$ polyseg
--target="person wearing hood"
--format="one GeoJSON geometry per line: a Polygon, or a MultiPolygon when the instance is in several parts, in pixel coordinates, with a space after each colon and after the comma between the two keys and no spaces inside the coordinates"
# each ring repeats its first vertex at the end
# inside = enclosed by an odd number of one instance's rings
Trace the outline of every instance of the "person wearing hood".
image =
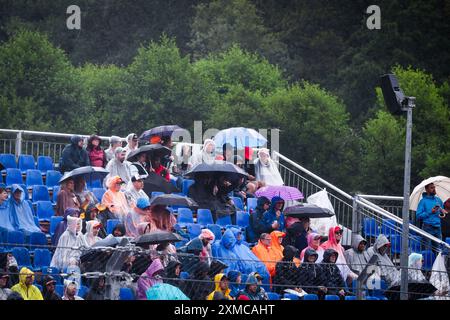
{"type": "Polygon", "coordinates": [[[265,148],[261,148],[258,152],[258,159],[254,161],[255,167],[256,180],[264,182],[266,185],[279,186],[285,185],[282,178],[275,163],[270,157],[270,151],[265,148]]]}
{"type": "Polygon", "coordinates": [[[63,269],[69,266],[72,258],[78,260],[81,255],[81,250],[72,248],[78,248],[83,246],[83,242],[82,235],[80,234],[82,222],[80,218],[72,217],[67,215],[67,228],[65,232],[60,237],[55,251],[50,264],[51,267],[56,267],[60,269],[63,269]]]}
{"type": "Polygon", "coordinates": [[[118,136],[111,136],[110,140],[110,144],[109,148],[105,150],[106,157],[106,161],[108,162],[113,159],[114,159],[115,150],[120,147],[122,147],[122,139],[118,136]]]}
{"type": "Polygon", "coordinates": [[[165,269],[166,273],[166,278],[163,283],[167,283],[179,288],[184,294],[186,291],[186,284],[184,280],[180,278],[181,268],[181,262],[177,260],[170,260],[168,264],[165,269]]]}
{"type": "Polygon", "coordinates": [[[137,282],[137,300],[147,300],[146,291],[154,285],[158,283],[163,283],[162,278],[164,274],[164,268],[162,263],[159,258],[152,261],[152,262],[145,272],[142,274],[137,282]]]}
{"type": "Polygon", "coordinates": [[[3,300],[7,300],[8,297],[12,292],[8,285],[9,280],[9,276],[8,273],[1,271],[0,272],[0,301],[3,300]]]}
{"type": "Polygon", "coordinates": [[[96,278],[93,283],[90,287],[90,289],[85,298],[85,300],[105,300],[105,295],[106,291],[105,284],[106,281],[105,276],[101,276],[97,278],[96,278]]]}
{"type": "Polygon", "coordinates": [[[78,291],[78,287],[77,283],[69,280],[64,280],[64,293],[62,299],[63,300],[84,300],[83,298],[77,295],[78,291]]]}
{"type": "Polygon", "coordinates": [[[298,274],[298,284],[307,292],[311,294],[316,294],[321,295],[325,294],[326,290],[323,286],[321,282],[322,270],[320,264],[317,263],[319,256],[317,252],[311,248],[307,248],[304,255],[304,260],[300,266],[298,274]]]}
{"type": "MultiPolygon", "coordinates": [[[[271,244],[273,240],[272,236],[266,233],[261,234],[261,235],[257,245],[252,248],[252,251],[258,259],[262,261],[265,265],[272,279],[275,275],[275,270],[277,262],[282,259],[282,255],[280,258],[278,251],[273,248],[271,244]]],[[[283,235],[285,233],[279,232],[283,235]]],[[[277,230],[273,232],[278,232],[277,230]]],[[[278,237],[276,241],[278,242],[278,237]]]]}
{"type": "Polygon", "coordinates": [[[63,216],[63,220],[59,222],[52,237],[52,244],[53,246],[57,246],[60,238],[62,234],[66,231],[67,227],[67,219],[69,216],[78,218],[79,216],[80,218],[80,210],[75,208],[70,208],[66,209],[63,216]]]}
{"type": "Polygon", "coordinates": [[[237,241],[233,232],[231,229],[227,229],[224,233],[220,242],[218,242],[216,251],[216,258],[226,261],[229,270],[237,270],[246,273],[240,269],[239,258],[234,250],[236,245],[237,241]]]}
{"type": "Polygon", "coordinates": [[[288,245],[284,247],[283,254],[283,258],[276,263],[275,270],[275,276],[273,277],[274,291],[278,293],[282,293],[286,289],[291,289],[295,286],[299,287],[299,272],[300,270],[294,261],[295,257],[298,253],[298,249],[293,246],[288,245]]]}
{"type": "Polygon", "coordinates": [[[211,244],[214,243],[215,237],[214,233],[211,230],[207,229],[202,229],[201,234],[197,237],[201,240],[202,244],[202,248],[203,248],[199,255],[199,257],[200,261],[204,261],[205,262],[209,265],[211,265],[212,259],[212,251],[211,244]]]}
{"type": "Polygon", "coordinates": [[[352,238],[352,248],[348,249],[344,253],[345,258],[350,269],[355,273],[359,275],[364,268],[367,264],[369,260],[369,254],[366,247],[367,242],[362,236],[358,234],[354,234],[352,238]]]}
{"type": "Polygon", "coordinates": [[[378,256],[377,264],[379,268],[379,273],[381,277],[387,282],[388,286],[394,286],[400,284],[400,273],[395,266],[387,254],[390,250],[391,245],[389,241],[385,235],[380,234],[377,238],[373,246],[370,247],[367,251],[369,256],[369,260],[374,255],[378,256]]]}
{"type": "Polygon", "coordinates": [[[266,300],[260,293],[260,287],[258,283],[258,281],[255,275],[252,274],[248,276],[246,283],[245,289],[241,293],[249,298],[249,300],[266,300]]]}
{"type": "Polygon", "coordinates": [[[89,137],[87,144],[86,150],[88,153],[91,165],[92,166],[105,168],[105,167],[107,163],[106,154],[102,147],[101,146],[102,141],[100,137],[96,135],[93,135],[89,137]]]}
{"type": "Polygon", "coordinates": [[[340,242],[342,238],[343,233],[343,229],[338,226],[329,228],[329,233],[328,240],[324,242],[321,246],[324,250],[329,249],[334,249],[338,253],[337,260],[336,264],[337,264],[342,276],[344,280],[352,280],[358,277],[355,273],[351,271],[347,264],[344,253],[344,249],[340,242]]]}
{"type": "Polygon", "coordinates": [[[44,300],[40,291],[37,287],[33,285],[34,279],[34,272],[23,266],[20,271],[19,279],[19,283],[13,286],[10,290],[20,294],[24,300],[44,300]]]}
{"type": "Polygon", "coordinates": [[[125,218],[129,211],[129,207],[125,195],[121,190],[122,184],[126,183],[118,176],[113,176],[108,179],[108,190],[104,194],[102,200],[102,204],[106,206],[109,210],[115,217],[117,219],[124,221],[125,218]]]}
{"type": "Polygon", "coordinates": [[[240,272],[235,270],[230,270],[227,274],[227,278],[229,279],[230,295],[233,299],[236,299],[240,291],[240,285],[242,280],[240,272]]]}
{"type": "MultiPolygon", "coordinates": [[[[421,200],[419,201],[416,212],[416,217],[422,221],[422,230],[434,236],[439,239],[442,239],[441,222],[442,218],[438,215],[448,212],[444,208],[443,202],[436,194],[436,188],[433,182],[425,186],[425,192],[424,192],[421,200]]],[[[431,246],[431,241],[429,241],[429,242],[431,246]]]]}
{"type": "Polygon", "coordinates": [[[73,208],[80,209],[81,205],[78,198],[75,193],[75,184],[74,179],[70,178],[60,184],[61,188],[57,196],[56,211],[55,215],[60,216],[64,216],[65,211],[69,208],[73,208]]]}
{"type": "Polygon", "coordinates": [[[225,299],[229,300],[233,300],[233,299],[230,295],[231,290],[229,287],[229,280],[225,274],[221,273],[217,274],[214,278],[215,287],[214,291],[210,293],[207,297],[207,300],[214,300],[214,296],[216,292],[218,292],[222,294],[225,299]]]}
{"type": "Polygon", "coordinates": [[[135,207],[132,208],[127,215],[125,222],[126,232],[127,236],[132,237],[137,237],[140,235],[138,229],[139,224],[144,223],[149,219],[148,217],[151,213],[151,208],[148,196],[146,197],[138,198],[135,207]]]}
{"type": "Polygon", "coordinates": [[[280,261],[283,257],[283,253],[284,247],[282,246],[282,242],[286,235],[286,233],[284,232],[278,231],[276,230],[272,232],[271,231],[270,236],[272,240],[270,245],[272,249],[275,252],[276,256],[276,261],[280,261]]]}
{"type": "Polygon", "coordinates": [[[191,300],[206,300],[206,298],[213,289],[214,291],[214,285],[211,280],[211,279],[208,275],[210,268],[206,262],[199,262],[193,267],[193,271],[190,276],[190,278],[186,280],[186,286],[184,292],[188,295],[191,300]]]}
{"type": "Polygon", "coordinates": [[[128,204],[129,207],[133,209],[136,205],[137,202],[139,198],[145,198],[149,200],[149,198],[147,194],[143,191],[144,185],[144,177],[139,175],[136,175],[131,177],[131,181],[128,185],[125,192],[125,196],[127,200],[128,204]]]}
{"type": "Polygon", "coordinates": [[[303,263],[304,259],[304,256],[306,252],[306,250],[311,249],[315,251],[318,256],[318,258],[316,262],[319,263],[322,261],[323,257],[324,249],[320,246],[320,242],[322,237],[317,233],[312,232],[308,234],[307,238],[308,246],[300,252],[300,259],[303,263]]]}
{"type": "Polygon", "coordinates": [[[88,248],[92,247],[97,241],[101,240],[101,238],[97,236],[100,228],[101,228],[101,224],[97,221],[93,220],[86,222],[86,232],[85,234],[81,236],[83,241],[83,245],[88,248]]]}
{"type": "Polygon", "coordinates": [[[422,254],[416,253],[411,253],[408,258],[408,281],[411,282],[425,282],[427,281],[422,271],[423,262],[423,258],[422,254]]]}
{"type": "Polygon", "coordinates": [[[254,211],[250,213],[250,225],[247,229],[247,237],[248,241],[252,243],[257,242],[259,238],[262,233],[269,233],[278,228],[278,222],[266,222],[264,219],[264,214],[269,210],[271,202],[268,198],[263,196],[257,199],[257,205],[254,211]]]}
{"type": "Polygon", "coordinates": [[[118,223],[114,228],[112,231],[112,235],[115,237],[122,237],[126,236],[126,229],[124,224],[120,223],[118,223]]]}
{"type": "Polygon", "coordinates": [[[266,224],[274,224],[275,220],[278,224],[278,228],[277,226],[276,230],[283,231],[285,230],[285,221],[283,211],[285,201],[280,197],[276,196],[274,197],[273,197],[271,201],[271,205],[269,209],[266,213],[264,213],[263,219],[266,224]]]}
{"type": "Polygon", "coordinates": [[[136,150],[138,147],[138,142],[139,140],[137,134],[133,133],[131,133],[127,136],[126,141],[127,139],[127,144],[124,148],[124,149],[126,152],[126,157],[132,151],[136,150]]]}
{"type": "Polygon", "coordinates": [[[288,240],[287,240],[290,245],[294,245],[299,251],[301,253],[304,249],[308,247],[308,236],[314,231],[310,227],[310,219],[307,217],[301,217],[298,221],[291,224],[286,228],[288,235],[287,234],[288,240]]]}
{"type": "Polygon", "coordinates": [[[192,167],[196,166],[196,165],[204,162],[209,163],[210,163],[214,162],[215,158],[215,150],[216,146],[214,141],[211,139],[206,139],[204,142],[203,147],[200,153],[197,153],[191,156],[189,160],[189,165],[192,167]]]}
{"type": "Polygon", "coordinates": [[[12,210],[10,210],[10,205],[9,207],[10,202],[8,200],[8,194],[5,188],[1,187],[0,188],[0,234],[8,232],[15,231],[15,229],[14,224],[13,226],[14,220],[12,214],[12,210]]]}
{"type": "Polygon", "coordinates": [[[60,169],[62,173],[68,172],[74,169],[85,166],[89,166],[90,162],[88,153],[83,147],[83,138],[77,135],[73,135],[70,140],[71,143],[66,146],[63,150],[60,162],[60,169]]]}
{"type": "Polygon", "coordinates": [[[56,292],[55,289],[56,281],[52,276],[48,275],[46,276],[45,276],[42,282],[42,289],[43,299],[46,300],[62,300],[62,296],[61,298],[56,292]]]}
{"type": "Polygon", "coordinates": [[[33,232],[41,232],[40,228],[35,225],[32,209],[27,201],[25,201],[25,194],[23,188],[16,184],[13,184],[11,190],[12,195],[9,201],[10,201],[9,207],[11,211],[11,215],[13,218],[15,229],[23,232],[27,235],[33,232]]]}
{"type": "MultiPolygon", "coordinates": [[[[323,261],[319,264],[320,268],[320,280],[319,282],[321,287],[325,287],[325,293],[331,295],[339,295],[342,300],[346,296],[345,287],[346,287],[345,282],[341,274],[341,272],[336,264],[338,260],[339,253],[335,250],[331,248],[325,250],[323,258],[323,261]]],[[[319,290],[319,294],[324,291],[319,290]]]]}
{"type": "Polygon", "coordinates": [[[114,152],[114,158],[109,161],[105,169],[109,171],[109,173],[105,179],[105,183],[109,177],[119,176],[127,185],[131,179],[131,163],[126,160],[126,153],[124,149],[119,146],[114,152]]]}

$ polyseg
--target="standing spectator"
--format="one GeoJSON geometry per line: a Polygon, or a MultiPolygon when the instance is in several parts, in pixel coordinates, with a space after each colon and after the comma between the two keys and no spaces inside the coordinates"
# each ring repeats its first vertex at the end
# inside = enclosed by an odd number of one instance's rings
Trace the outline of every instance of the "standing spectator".
{"type": "Polygon", "coordinates": [[[282,232],[285,228],[285,221],[283,212],[284,204],[284,200],[280,197],[276,196],[274,197],[273,197],[271,201],[271,205],[269,209],[264,215],[264,220],[266,224],[274,224],[275,221],[278,222],[278,226],[277,230],[282,232]]]}
{"type": "MultiPolygon", "coordinates": [[[[426,232],[434,236],[440,240],[442,236],[441,225],[441,219],[439,216],[440,213],[446,213],[442,200],[436,195],[436,189],[434,183],[431,183],[425,186],[425,192],[423,194],[422,198],[419,202],[416,213],[417,218],[422,221],[422,229],[426,232]]],[[[427,241],[431,246],[431,239],[427,241]]]]}
{"type": "Polygon", "coordinates": [[[9,207],[8,194],[5,188],[1,187],[0,188],[0,234],[9,231],[14,231],[15,227],[13,225],[14,220],[13,219],[12,213],[9,207]]]}
{"type": "Polygon", "coordinates": [[[19,283],[13,286],[11,290],[20,294],[24,300],[44,300],[40,291],[37,287],[33,285],[34,279],[34,272],[23,266],[20,271],[19,279],[19,283]]]}
{"type": "Polygon", "coordinates": [[[296,285],[299,289],[299,269],[294,260],[296,255],[298,254],[298,249],[292,246],[288,245],[283,249],[283,258],[276,263],[275,270],[275,276],[273,277],[274,291],[280,293],[284,291],[284,289],[293,289],[296,285]]]}
{"type": "MultiPolygon", "coordinates": [[[[443,241],[444,240],[448,237],[450,237],[450,214],[445,214],[441,221],[442,237],[443,241]]],[[[444,202],[444,209],[448,212],[450,212],[450,198],[444,202]]]]}
{"type": "Polygon", "coordinates": [[[114,150],[114,158],[109,161],[105,169],[109,171],[108,175],[105,179],[105,183],[108,177],[118,176],[127,184],[131,179],[131,163],[125,160],[125,152],[123,148],[119,147],[114,150]]]}
{"type": "Polygon", "coordinates": [[[269,149],[263,148],[258,151],[258,159],[254,161],[255,167],[256,180],[263,182],[267,185],[279,186],[284,185],[283,179],[282,179],[277,167],[274,161],[270,157],[269,149]]]}
{"type": "Polygon", "coordinates": [[[90,162],[88,153],[83,147],[83,137],[76,135],[70,138],[71,143],[69,144],[63,149],[60,164],[60,169],[62,173],[70,171],[77,168],[90,165],[90,162]]]}
{"type": "Polygon", "coordinates": [[[265,213],[267,212],[270,207],[270,200],[265,197],[260,197],[257,201],[257,205],[254,211],[250,213],[250,226],[247,230],[248,241],[253,243],[258,241],[259,238],[262,233],[269,233],[277,229],[279,225],[278,222],[266,223],[263,218],[265,213]]]}
{"type": "Polygon", "coordinates": [[[122,141],[120,137],[116,136],[111,136],[110,140],[110,144],[109,148],[105,150],[106,157],[106,161],[108,162],[114,158],[115,151],[118,147],[122,147],[122,141]]]}
{"type": "Polygon", "coordinates": [[[56,282],[52,276],[48,275],[46,276],[45,276],[42,282],[43,288],[42,287],[43,299],[46,300],[62,300],[62,298],[56,293],[55,288],[56,282]]]}
{"type": "Polygon", "coordinates": [[[33,232],[41,232],[40,228],[35,225],[32,209],[27,201],[25,201],[25,194],[23,189],[17,184],[13,184],[11,190],[12,194],[9,205],[11,210],[11,215],[14,219],[15,229],[23,232],[27,235],[33,232]]]}
{"type": "Polygon", "coordinates": [[[68,280],[64,280],[64,294],[62,298],[62,300],[84,300],[83,298],[78,296],[77,293],[78,290],[77,283],[73,281],[68,280]]]}
{"type": "Polygon", "coordinates": [[[12,290],[8,288],[9,275],[6,273],[2,271],[1,270],[0,277],[0,300],[7,300],[8,296],[12,293],[12,290]]]}
{"type": "Polygon", "coordinates": [[[108,189],[103,196],[102,200],[102,204],[106,206],[109,210],[115,217],[117,219],[124,220],[129,210],[128,204],[125,195],[121,190],[121,188],[124,182],[119,176],[113,176],[108,179],[108,189]]]}
{"type": "Polygon", "coordinates": [[[56,212],[56,216],[63,216],[66,210],[70,208],[80,209],[81,206],[77,197],[74,191],[74,187],[75,185],[74,180],[70,178],[66,180],[61,183],[61,188],[57,196],[56,212]]]}
{"type": "Polygon", "coordinates": [[[163,283],[162,276],[164,273],[164,268],[162,263],[159,259],[155,259],[150,265],[146,271],[142,274],[137,282],[137,300],[147,300],[146,291],[153,286],[158,283],[163,283]]]}
{"type": "Polygon", "coordinates": [[[134,133],[130,133],[127,137],[127,144],[124,149],[126,152],[126,157],[132,151],[136,150],[138,147],[138,136],[134,133]]]}
{"type": "Polygon", "coordinates": [[[230,295],[231,290],[229,288],[229,281],[226,275],[222,273],[218,274],[214,277],[215,286],[215,290],[212,292],[207,296],[207,300],[214,300],[214,296],[216,292],[220,292],[226,299],[227,300],[233,300],[233,299],[230,295]]]}
{"type": "Polygon", "coordinates": [[[225,161],[233,163],[234,159],[234,151],[233,146],[229,143],[224,143],[222,147],[222,151],[223,161],[225,161]]]}
{"type": "Polygon", "coordinates": [[[88,140],[87,146],[86,150],[88,153],[91,165],[92,166],[105,168],[105,167],[107,163],[106,154],[102,147],[101,148],[101,143],[102,141],[100,137],[96,135],[92,135],[88,140]]]}
{"type": "Polygon", "coordinates": [[[125,192],[126,200],[127,198],[128,206],[133,209],[136,205],[138,199],[141,198],[145,198],[149,200],[149,198],[147,194],[143,191],[144,184],[143,177],[139,175],[136,175],[131,177],[131,183],[129,183],[125,192]]]}
{"type": "Polygon", "coordinates": [[[349,267],[352,271],[359,275],[368,263],[369,259],[369,254],[366,249],[367,242],[362,236],[358,234],[354,234],[352,238],[352,247],[344,252],[345,257],[349,267]]]}
{"type": "Polygon", "coordinates": [[[304,259],[304,255],[307,249],[311,249],[315,251],[316,252],[318,256],[317,263],[321,262],[323,258],[324,249],[320,246],[320,242],[322,238],[319,234],[315,233],[311,233],[307,235],[308,247],[302,250],[300,255],[300,259],[303,263],[304,259]]]}

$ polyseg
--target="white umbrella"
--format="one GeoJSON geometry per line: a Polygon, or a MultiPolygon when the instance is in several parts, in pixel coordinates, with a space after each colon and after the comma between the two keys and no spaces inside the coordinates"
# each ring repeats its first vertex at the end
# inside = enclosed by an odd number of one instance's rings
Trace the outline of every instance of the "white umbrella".
{"type": "Polygon", "coordinates": [[[431,183],[434,183],[436,190],[436,195],[443,201],[447,200],[450,196],[450,178],[443,176],[438,176],[434,177],[431,177],[423,181],[417,186],[414,189],[410,196],[410,210],[417,211],[418,204],[422,197],[422,195],[425,191],[425,186],[431,183]]]}

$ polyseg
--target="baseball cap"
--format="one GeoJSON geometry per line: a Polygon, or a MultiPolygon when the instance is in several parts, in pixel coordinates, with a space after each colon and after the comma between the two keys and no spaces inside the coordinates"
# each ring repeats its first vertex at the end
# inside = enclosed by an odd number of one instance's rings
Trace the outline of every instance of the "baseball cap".
{"type": "Polygon", "coordinates": [[[111,145],[112,144],[116,143],[121,142],[121,138],[118,136],[111,136],[110,141],[111,145]]]}
{"type": "Polygon", "coordinates": [[[150,203],[148,199],[146,198],[139,198],[136,203],[136,206],[141,209],[146,209],[144,208],[150,207],[150,203]]]}

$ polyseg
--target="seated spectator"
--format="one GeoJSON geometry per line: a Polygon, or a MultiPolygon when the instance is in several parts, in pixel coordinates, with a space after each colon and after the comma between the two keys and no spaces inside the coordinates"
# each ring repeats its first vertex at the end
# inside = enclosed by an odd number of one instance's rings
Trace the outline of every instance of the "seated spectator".
{"type": "Polygon", "coordinates": [[[100,228],[98,230],[98,236],[103,239],[107,236],[106,231],[103,223],[102,222],[102,218],[105,224],[108,219],[108,218],[112,218],[112,216],[106,208],[105,206],[100,203],[95,204],[97,205],[89,205],[87,209],[86,208],[85,216],[83,220],[82,233],[85,234],[86,232],[86,223],[89,221],[95,221],[99,223],[100,223],[100,228]],[[104,216],[107,215],[111,215],[111,217],[104,216]]]}
{"type": "MultiPolygon", "coordinates": [[[[169,170],[171,167],[174,160],[174,156],[172,156],[172,152],[170,155],[165,155],[160,161],[162,165],[163,166],[169,170]]],[[[163,146],[167,148],[172,150],[174,146],[172,140],[171,136],[170,135],[168,136],[162,136],[161,139],[159,143],[163,146]]]]}
{"type": "Polygon", "coordinates": [[[71,249],[74,247],[81,247],[83,244],[82,236],[79,232],[81,231],[81,219],[75,217],[67,216],[67,228],[65,232],[60,237],[55,251],[50,264],[51,267],[56,267],[60,269],[64,269],[70,265],[70,260],[73,258],[78,260],[81,255],[81,250],[71,249]]]}
{"type": "Polygon", "coordinates": [[[211,139],[206,139],[204,142],[201,152],[192,155],[189,160],[189,164],[192,168],[193,167],[203,162],[210,163],[214,162],[215,158],[215,142],[211,139]]]}
{"type": "Polygon", "coordinates": [[[105,286],[105,276],[101,276],[97,278],[96,278],[93,283],[90,287],[90,289],[85,298],[85,300],[105,300],[106,289],[105,286]]]}
{"type": "Polygon", "coordinates": [[[283,251],[284,249],[282,245],[282,242],[286,235],[286,233],[277,230],[270,233],[271,241],[270,245],[272,249],[276,254],[276,261],[282,260],[283,256],[283,251]]]}
{"type": "Polygon", "coordinates": [[[269,233],[274,230],[278,229],[279,225],[278,222],[270,222],[266,223],[263,218],[265,213],[267,212],[270,207],[270,200],[265,197],[260,197],[257,201],[257,205],[254,211],[250,213],[250,228],[247,228],[247,238],[249,242],[253,243],[258,241],[261,234],[264,233],[269,233]]]}
{"type": "Polygon", "coordinates": [[[125,224],[119,223],[114,228],[112,232],[112,235],[115,237],[122,237],[126,236],[126,229],[124,225],[125,224]]]}
{"type": "Polygon", "coordinates": [[[209,270],[209,276],[212,280],[217,274],[221,273],[225,273],[225,271],[229,266],[222,261],[216,258],[212,260],[209,270]]]}
{"type": "Polygon", "coordinates": [[[8,231],[14,231],[15,227],[13,226],[14,220],[12,214],[12,213],[9,207],[8,194],[5,188],[1,187],[0,188],[0,234],[5,232],[8,231]]]}
{"type": "Polygon", "coordinates": [[[146,153],[141,153],[135,157],[132,158],[128,161],[132,161],[130,167],[130,173],[132,177],[137,175],[143,177],[143,179],[147,178],[148,174],[149,165],[146,153]]]}
{"type": "Polygon", "coordinates": [[[46,276],[45,276],[42,282],[42,289],[43,299],[46,300],[62,300],[62,298],[56,293],[55,288],[56,282],[52,276],[48,275],[46,276]]]}
{"type": "Polygon", "coordinates": [[[425,282],[427,281],[422,271],[423,262],[423,258],[422,254],[416,253],[411,253],[408,258],[408,281],[411,282],[425,282]]]}
{"type": "Polygon", "coordinates": [[[370,260],[374,254],[378,256],[378,261],[377,263],[378,267],[378,271],[382,279],[386,281],[389,287],[394,286],[400,284],[400,273],[395,266],[388,255],[389,250],[391,245],[389,241],[385,235],[380,234],[377,238],[373,246],[370,247],[367,251],[370,260]]]}
{"type": "Polygon", "coordinates": [[[266,224],[270,224],[272,225],[276,220],[278,223],[278,228],[275,230],[281,231],[285,230],[285,221],[283,211],[284,204],[284,200],[280,197],[276,196],[274,197],[273,197],[271,201],[271,205],[269,209],[264,215],[263,219],[266,224]]]}
{"type": "Polygon", "coordinates": [[[275,273],[275,269],[277,261],[281,260],[282,257],[280,258],[277,251],[271,246],[272,237],[268,233],[263,233],[260,237],[258,244],[252,248],[252,251],[258,259],[262,261],[265,265],[271,277],[274,277],[275,273]]]}
{"type": "Polygon", "coordinates": [[[133,133],[130,133],[127,137],[127,144],[124,148],[124,149],[126,152],[126,158],[130,152],[136,150],[138,147],[138,142],[139,140],[137,134],[133,133]]]}
{"type": "Polygon", "coordinates": [[[166,231],[172,232],[174,226],[177,222],[176,218],[167,208],[167,206],[161,205],[155,205],[151,206],[151,223],[155,225],[157,229],[161,230],[166,231]]]}
{"type": "Polygon", "coordinates": [[[275,163],[270,157],[270,153],[268,149],[263,148],[258,151],[258,159],[254,160],[255,168],[256,180],[264,182],[267,185],[279,186],[284,185],[283,179],[282,179],[277,167],[275,163]]]}
{"type": "Polygon", "coordinates": [[[326,293],[326,289],[321,282],[321,268],[319,264],[317,264],[319,255],[315,250],[309,248],[305,250],[304,260],[300,266],[298,274],[298,283],[307,293],[312,294],[319,294],[317,295],[322,296],[326,293]]]}
{"type": "Polygon", "coordinates": [[[125,195],[121,190],[121,186],[125,183],[119,176],[112,176],[108,182],[108,190],[104,194],[102,200],[102,204],[106,206],[113,215],[114,215],[116,219],[124,220],[129,210],[128,204],[125,195]]]}
{"type": "Polygon", "coordinates": [[[11,211],[11,215],[13,218],[15,229],[23,232],[27,235],[33,232],[41,232],[40,228],[36,226],[32,209],[27,201],[25,201],[25,194],[23,189],[17,184],[13,184],[11,191],[12,195],[9,201],[10,201],[9,207],[11,211]]]}
{"type": "Polygon", "coordinates": [[[166,278],[163,283],[167,283],[179,288],[180,290],[184,291],[185,289],[185,285],[184,280],[180,279],[181,267],[181,262],[177,260],[171,260],[165,268],[166,274],[166,278]]]}
{"type": "Polygon", "coordinates": [[[105,168],[105,167],[107,163],[106,154],[102,147],[101,148],[101,143],[102,141],[100,137],[96,135],[92,135],[88,140],[86,150],[88,153],[91,165],[92,166],[105,168]]]}
{"type": "Polygon", "coordinates": [[[160,258],[162,263],[164,268],[165,268],[169,265],[171,261],[178,261],[177,254],[177,249],[172,243],[168,242],[163,242],[158,245],[155,248],[158,253],[159,254],[155,256],[160,258]]]}
{"type": "Polygon", "coordinates": [[[200,261],[203,261],[208,263],[208,265],[211,265],[212,259],[212,251],[211,244],[214,243],[215,237],[214,233],[210,230],[205,228],[206,229],[202,229],[201,233],[198,238],[202,241],[202,244],[203,248],[199,255],[200,259],[200,261]]]}
{"type": "Polygon", "coordinates": [[[300,270],[294,261],[295,256],[298,254],[298,249],[292,246],[288,245],[283,249],[283,258],[276,263],[274,275],[273,280],[274,287],[274,291],[278,293],[283,293],[285,289],[293,289],[297,288],[300,292],[300,276],[299,274],[300,270]]]}
{"type": "Polygon", "coordinates": [[[352,247],[344,252],[345,257],[348,265],[353,272],[359,275],[364,268],[367,264],[369,260],[369,254],[366,249],[367,242],[362,236],[358,234],[354,234],[352,238],[352,247]]]}
{"type": "Polygon", "coordinates": [[[148,196],[146,197],[138,198],[135,206],[128,213],[124,223],[126,228],[126,235],[130,237],[135,237],[139,236],[138,228],[139,224],[143,223],[151,219],[150,215],[151,213],[151,209],[149,200],[148,196]]]}
{"type": "Polygon", "coordinates": [[[100,202],[99,201],[91,191],[86,189],[86,181],[84,177],[83,176],[79,176],[74,178],[74,192],[77,197],[80,204],[80,208],[82,212],[85,212],[88,206],[91,205],[95,205],[100,202]]]}
{"type": "Polygon", "coordinates": [[[218,292],[222,294],[225,299],[229,300],[233,300],[233,299],[230,295],[231,290],[229,288],[229,281],[226,275],[222,273],[221,274],[217,274],[214,278],[215,286],[215,290],[212,292],[207,296],[207,300],[214,300],[214,296],[216,292],[218,292]]]}
{"type": "Polygon", "coordinates": [[[7,300],[8,296],[12,293],[12,290],[8,287],[9,275],[5,272],[1,271],[0,274],[0,301],[3,300],[7,300]]]}
{"type": "Polygon", "coordinates": [[[64,293],[62,299],[63,300],[84,300],[83,298],[77,295],[78,289],[77,283],[69,280],[64,280],[64,293]]]}
{"type": "Polygon", "coordinates": [[[227,274],[228,280],[229,278],[230,295],[233,299],[236,299],[240,291],[240,285],[242,280],[240,272],[235,270],[230,270],[227,274]]]}
{"type": "Polygon", "coordinates": [[[170,174],[168,169],[161,164],[161,158],[157,156],[154,156],[151,160],[151,162],[152,170],[157,174],[164,178],[168,182],[170,182],[170,174]]]}
{"type": "Polygon", "coordinates": [[[246,286],[242,293],[238,294],[240,295],[242,294],[246,296],[251,300],[268,300],[266,295],[261,295],[261,291],[258,289],[261,289],[255,276],[256,275],[249,275],[246,282],[246,286]]]}
{"type": "Polygon", "coordinates": [[[81,136],[75,135],[70,138],[71,144],[66,145],[62,152],[60,163],[60,169],[62,173],[68,172],[80,167],[89,166],[90,162],[88,153],[83,147],[83,139],[81,136]]]}
{"type": "Polygon", "coordinates": [[[137,200],[140,198],[145,198],[149,200],[149,198],[147,194],[143,191],[144,183],[144,177],[137,175],[131,177],[131,183],[129,183],[125,192],[125,196],[127,200],[129,208],[134,208],[136,205],[137,200]]]}
{"type": "Polygon", "coordinates": [[[300,255],[300,259],[303,263],[304,259],[304,255],[306,251],[306,250],[311,249],[315,251],[318,256],[318,258],[316,262],[319,263],[322,261],[323,257],[324,249],[320,246],[320,242],[322,238],[318,233],[308,233],[307,240],[308,244],[307,248],[303,249],[300,255]]]}
{"type": "Polygon", "coordinates": [[[119,146],[114,152],[114,158],[109,161],[105,169],[109,171],[109,173],[106,177],[105,180],[106,184],[109,177],[119,176],[127,185],[131,178],[131,163],[127,161],[125,155],[126,153],[124,149],[119,146]]]}
{"type": "Polygon", "coordinates": [[[59,192],[57,196],[56,213],[57,216],[63,216],[65,211],[69,208],[73,208],[80,209],[81,205],[76,195],[74,190],[75,184],[73,179],[69,178],[61,183],[61,187],[59,192]]]}
{"type": "Polygon", "coordinates": [[[111,136],[110,140],[110,144],[109,148],[105,150],[106,157],[106,161],[109,162],[110,160],[114,159],[115,152],[117,148],[122,147],[122,141],[120,137],[116,136],[111,136]]]}
{"type": "Polygon", "coordinates": [[[59,240],[62,234],[66,231],[67,227],[67,217],[69,216],[79,218],[80,216],[80,210],[78,209],[73,208],[69,208],[64,212],[63,219],[63,220],[59,222],[52,237],[52,244],[53,246],[57,246],[59,240]]]}
{"type": "Polygon", "coordinates": [[[194,266],[192,270],[190,270],[190,279],[185,281],[186,285],[184,292],[188,295],[191,300],[206,300],[206,298],[213,289],[214,291],[214,285],[211,279],[208,275],[210,269],[209,268],[206,262],[200,262],[194,266]]]}
{"type": "Polygon", "coordinates": [[[11,290],[18,293],[22,296],[23,300],[44,300],[40,291],[37,287],[33,285],[34,279],[34,272],[23,266],[20,271],[19,279],[19,283],[13,286],[11,290]]]}
{"type": "MultiPolygon", "coordinates": [[[[338,260],[339,253],[335,250],[330,248],[325,250],[323,258],[323,261],[319,264],[320,268],[320,286],[326,287],[325,294],[334,295],[339,295],[342,300],[346,294],[345,289],[346,285],[344,280],[339,269],[336,264],[338,260]]],[[[319,290],[319,294],[324,291],[319,290]]]]}
{"type": "Polygon", "coordinates": [[[86,232],[83,236],[82,234],[83,245],[88,248],[92,247],[97,241],[101,240],[101,238],[97,236],[100,228],[101,228],[101,224],[97,221],[93,220],[86,222],[86,232]]]}
{"type": "Polygon", "coordinates": [[[146,291],[154,285],[158,283],[163,283],[162,277],[164,273],[164,267],[159,259],[155,259],[150,265],[146,271],[142,274],[137,282],[137,300],[147,300],[146,291]]]}
{"type": "MultiPolygon", "coordinates": [[[[255,181],[250,181],[250,176],[246,176],[242,178],[241,179],[239,185],[234,191],[234,196],[240,197],[244,202],[247,197],[253,197],[254,194],[257,189],[258,185],[259,184],[255,181]]],[[[244,160],[238,155],[233,158],[235,158],[234,163],[240,168],[245,171],[244,160]]]]}

